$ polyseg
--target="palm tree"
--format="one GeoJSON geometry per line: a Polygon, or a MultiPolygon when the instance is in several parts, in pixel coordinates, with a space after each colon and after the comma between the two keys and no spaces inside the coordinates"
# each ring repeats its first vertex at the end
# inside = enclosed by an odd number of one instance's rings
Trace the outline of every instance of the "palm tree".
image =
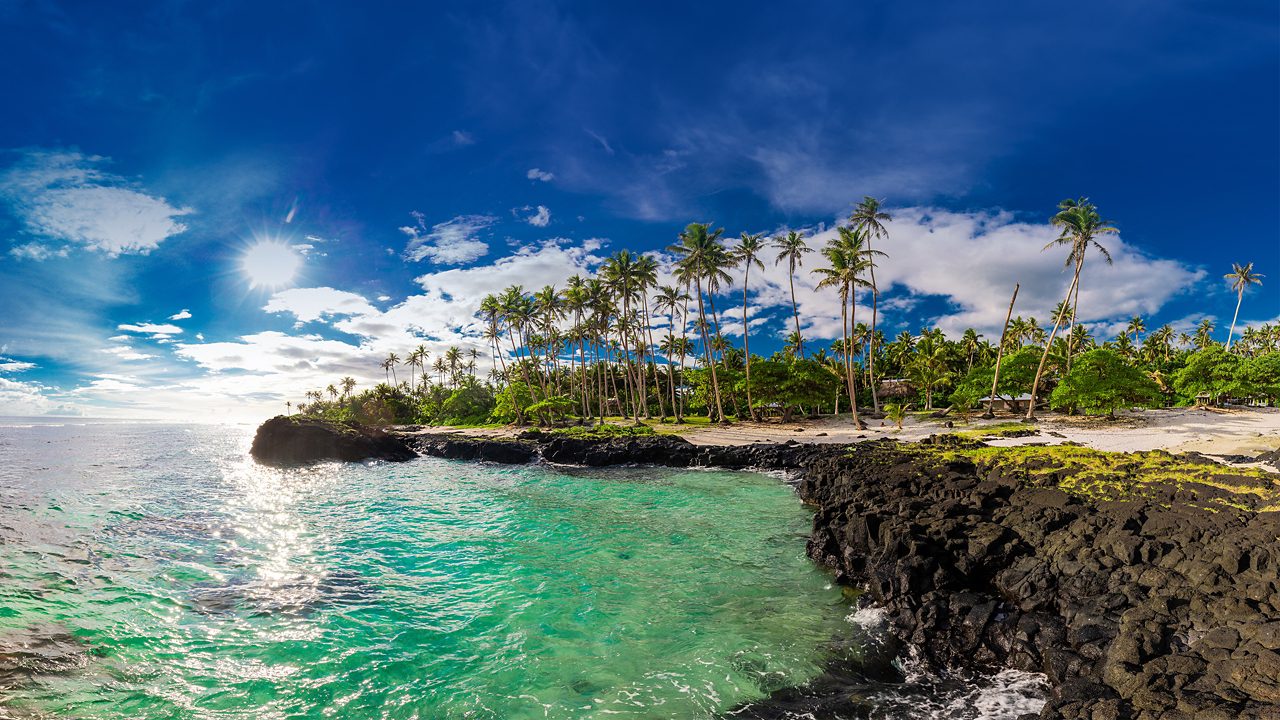
{"type": "MultiPolygon", "coordinates": [[[[887,239],[887,230],[882,223],[891,221],[892,217],[881,209],[881,200],[865,195],[863,201],[856,206],[850,217],[851,224],[866,231],[867,249],[872,250],[872,239],[887,239]]],[[[873,403],[873,412],[879,415],[880,407],[875,379],[875,340],[878,310],[878,288],[875,277],[874,262],[870,266],[870,280],[872,295],[872,309],[871,332],[869,336],[868,359],[868,371],[873,403]]]]}
{"type": "Polygon", "coordinates": [[[853,368],[853,344],[850,334],[851,326],[856,324],[856,288],[869,286],[869,282],[861,278],[871,262],[872,252],[864,247],[866,230],[840,226],[837,234],[822,251],[830,266],[817,268],[813,272],[822,276],[817,288],[834,287],[839,291],[842,309],[842,327],[845,373],[850,396],[852,417],[855,427],[865,427],[858,416],[855,380],[853,368]]]}
{"type": "MultiPolygon", "coordinates": [[[[677,345],[677,340],[674,335],[676,313],[683,308],[687,308],[687,304],[692,298],[680,288],[673,285],[663,285],[658,287],[658,292],[654,299],[654,309],[658,312],[667,312],[669,317],[668,336],[661,349],[667,358],[668,370],[668,384],[673,413],[678,424],[683,422],[682,413],[677,405],[675,390],[675,377],[673,373],[672,354],[684,345],[677,345]]],[[[682,313],[681,329],[683,341],[687,319],[682,313]]]]}
{"type": "Polygon", "coordinates": [[[965,330],[960,343],[962,351],[966,354],[967,360],[967,371],[972,371],[975,355],[979,350],[982,344],[980,339],[982,335],[978,333],[972,327],[965,330]]]}
{"type": "Polygon", "coordinates": [[[343,396],[345,397],[350,395],[357,383],[355,379],[349,376],[345,376],[340,382],[343,396]]]}
{"type": "Polygon", "coordinates": [[[764,248],[763,234],[750,234],[743,232],[740,237],[739,242],[729,253],[730,260],[736,266],[742,266],[744,270],[742,308],[746,395],[749,415],[753,421],[758,420],[751,394],[751,357],[749,347],[749,332],[747,310],[749,275],[752,264],[763,272],[764,266],[759,257],[764,248]]]}
{"type": "Polygon", "coordinates": [[[1212,335],[1215,325],[1212,320],[1208,318],[1203,318],[1198,325],[1194,334],[1193,345],[1198,351],[1206,348],[1213,344],[1212,335]]]}
{"type": "Polygon", "coordinates": [[[1136,344],[1140,339],[1141,334],[1146,331],[1145,321],[1140,316],[1136,315],[1131,318],[1126,327],[1125,334],[1131,336],[1136,344]]]}
{"type": "MultiPolygon", "coordinates": [[[[800,325],[794,285],[795,270],[803,264],[803,255],[813,250],[805,243],[802,232],[790,231],[784,236],[779,236],[773,239],[775,247],[780,251],[775,261],[775,265],[787,259],[789,270],[789,279],[795,326],[795,332],[800,335],[800,325]]],[[[800,357],[804,357],[802,337],[798,344],[800,357]]]]}
{"type": "Polygon", "coordinates": [[[336,386],[332,383],[327,386],[326,391],[330,396],[331,402],[336,400],[339,394],[336,386]]]}
{"type": "MultiPolygon", "coordinates": [[[[1066,244],[1070,248],[1066,264],[1074,266],[1073,278],[1064,300],[1070,302],[1077,291],[1086,254],[1091,247],[1096,248],[1108,263],[1112,262],[1109,252],[1097,240],[1097,236],[1118,232],[1110,222],[1102,219],[1094,206],[1085,197],[1078,200],[1066,199],[1059,204],[1060,211],[1051,218],[1052,224],[1061,228],[1060,236],[1046,245],[1044,249],[1066,244]]],[[[1061,324],[1061,317],[1055,323],[1046,343],[1031,389],[1026,419],[1030,421],[1035,419],[1035,403],[1040,381],[1053,341],[1061,324]]]]}
{"type": "Polygon", "coordinates": [[[1224,279],[1231,281],[1231,289],[1237,293],[1237,304],[1229,332],[1226,348],[1229,351],[1244,292],[1252,285],[1262,286],[1261,279],[1264,275],[1253,272],[1253,262],[1242,265],[1233,262],[1233,272],[1224,275],[1224,279]]]}
{"type": "Polygon", "coordinates": [[[389,372],[394,385],[398,385],[398,379],[396,379],[395,370],[395,366],[400,362],[400,358],[393,352],[389,352],[382,365],[385,371],[389,372]]]}
{"type": "Polygon", "coordinates": [[[669,251],[677,255],[676,274],[685,284],[696,288],[700,332],[702,336],[704,352],[710,372],[717,416],[715,422],[726,422],[711,341],[708,331],[703,292],[704,284],[710,293],[714,293],[722,282],[728,284],[732,279],[724,269],[728,264],[727,254],[720,240],[724,228],[712,231],[707,223],[691,223],[680,233],[679,242],[669,247],[669,251]]]}

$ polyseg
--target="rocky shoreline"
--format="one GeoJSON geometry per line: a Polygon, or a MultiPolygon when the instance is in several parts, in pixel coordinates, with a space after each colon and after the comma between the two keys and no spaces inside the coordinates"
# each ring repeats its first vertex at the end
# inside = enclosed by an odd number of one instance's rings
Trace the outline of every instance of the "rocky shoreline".
{"type": "MultiPolygon", "coordinates": [[[[1280,483],[1280,477],[1244,476],[1222,465],[1206,471],[1208,479],[1193,486],[1176,477],[1161,478],[1129,497],[1094,497],[1064,490],[1081,471],[1044,454],[1004,463],[970,450],[980,445],[943,435],[918,446],[875,440],[850,446],[781,444],[699,447],[677,437],[649,436],[595,440],[530,432],[515,439],[481,439],[452,435],[400,434],[395,439],[424,456],[506,463],[548,462],[596,466],[628,464],[785,470],[797,473],[800,498],[816,508],[808,555],[835,572],[838,581],[861,588],[889,614],[894,634],[934,667],[989,671],[1010,668],[1045,674],[1053,688],[1042,718],[1169,720],[1228,718],[1280,718],[1280,511],[1263,501],[1262,485],[1280,483]]],[[[861,717],[865,710],[837,679],[844,670],[835,667],[807,693],[783,692],[738,714],[743,717],[780,717],[785,712],[810,712],[819,717],[861,717]]],[[[1123,467],[1115,472],[1155,472],[1123,467]]]]}

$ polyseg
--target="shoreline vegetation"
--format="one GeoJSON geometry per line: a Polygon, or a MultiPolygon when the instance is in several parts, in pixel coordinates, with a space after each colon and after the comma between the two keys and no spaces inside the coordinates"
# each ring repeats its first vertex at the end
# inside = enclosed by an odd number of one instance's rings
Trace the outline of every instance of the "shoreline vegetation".
{"type": "Polygon", "coordinates": [[[1016,289],[1000,337],[994,343],[971,328],[955,339],[934,327],[887,337],[878,325],[879,295],[874,268],[893,259],[888,214],[877,199],[867,197],[823,248],[811,248],[799,230],[770,237],[745,233],[732,241],[708,224],[691,223],[670,247],[672,284],[661,284],[659,259],[620,249],[592,277],[572,276],[563,290],[549,286],[532,293],[517,285],[483,298],[480,312],[491,370],[483,379],[477,375],[483,352],[454,346],[434,357],[423,344],[382,360],[385,381],[356,393],[357,381],[349,376],[285,405],[288,413],[370,425],[444,425],[453,427],[602,425],[608,422],[683,427],[847,416],[855,428],[866,429],[868,419],[899,426],[911,416],[929,412],[961,424],[1002,411],[1034,422],[1042,411],[1113,418],[1123,409],[1222,405],[1275,406],[1280,399],[1280,325],[1235,330],[1245,292],[1262,283],[1252,264],[1236,264],[1226,277],[1236,298],[1234,319],[1223,341],[1215,339],[1215,323],[1204,318],[1191,333],[1166,325],[1152,329],[1137,315],[1113,338],[1100,341],[1080,318],[1080,289],[1087,277],[1085,260],[1111,262],[1102,239],[1116,230],[1086,198],[1064,200],[1051,220],[1061,235],[1043,249],[1064,251],[1071,279],[1048,324],[1015,313],[1016,289]],[[781,349],[767,357],[751,354],[751,270],[763,270],[767,261],[788,267],[794,326],[781,349]],[[793,290],[796,272],[810,272],[842,303],[842,336],[825,348],[804,336],[793,290]],[[869,323],[858,318],[858,304],[871,305],[869,323]],[[741,348],[726,337],[740,322],[741,348]]]}

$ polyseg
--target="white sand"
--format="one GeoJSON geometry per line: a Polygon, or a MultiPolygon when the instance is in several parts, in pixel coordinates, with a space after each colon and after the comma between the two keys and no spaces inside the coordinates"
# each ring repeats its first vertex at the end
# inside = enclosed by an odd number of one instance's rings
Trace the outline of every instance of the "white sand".
{"type": "MultiPolygon", "coordinates": [[[[1161,449],[1173,452],[1195,451],[1209,455],[1254,455],[1280,447],[1280,408],[1193,409],[1178,408],[1121,412],[1116,420],[1042,414],[1038,423],[1027,426],[1039,430],[1037,435],[1019,438],[1003,438],[988,440],[991,445],[1060,444],[1068,441],[1101,450],[1130,452],[1161,449]]],[[[694,444],[733,445],[776,442],[851,443],[859,440],[886,437],[913,442],[941,432],[981,430],[985,426],[1017,422],[1021,416],[1002,414],[990,421],[973,417],[967,425],[952,417],[953,428],[946,428],[944,419],[911,416],[900,432],[886,420],[867,420],[868,430],[860,431],[853,426],[848,416],[783,424],[776,422],[740,422],[721,427],[692,427],[680,433],[694,444]]],[[[454,430],[461,435],[508,437],[519,430],[504,428],[454,430]]],[[[450,431],[445,428],[434,428],[426,432],[450,431]]]]}

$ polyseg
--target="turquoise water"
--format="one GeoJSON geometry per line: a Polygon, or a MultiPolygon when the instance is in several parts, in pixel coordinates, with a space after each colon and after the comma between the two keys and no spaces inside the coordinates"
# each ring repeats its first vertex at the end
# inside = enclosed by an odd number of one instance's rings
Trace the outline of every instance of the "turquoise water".
{"type": "Polygon", "coordinates": [[[514,468],[423,459],[404,464],[332,465],[282,472],[245,461],[251,428],[92,424],[0,428],[0,715],[90,718],[702,718],[817,675],[850,610],[837,589],[803,555],[811,518],[789,487],[775,478],[751,473],[641,469],[590,471],[534,466],[514,468]]]}

